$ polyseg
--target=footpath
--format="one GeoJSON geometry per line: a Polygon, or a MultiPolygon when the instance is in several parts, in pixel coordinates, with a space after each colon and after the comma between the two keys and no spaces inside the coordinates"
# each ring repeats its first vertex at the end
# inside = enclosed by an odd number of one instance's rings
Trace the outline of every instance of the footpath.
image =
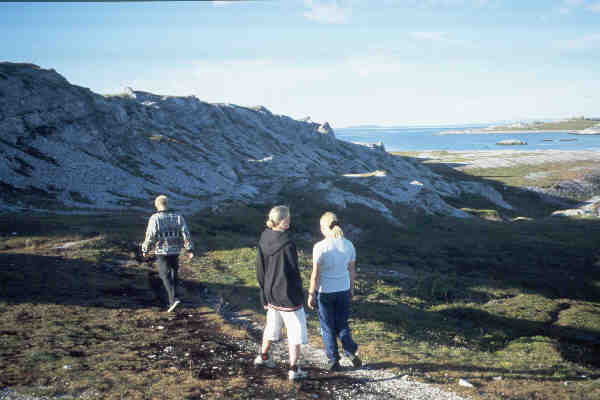
{"type": "MultiPolygon", "coordinates": [[[[347,358],[342,358],[340,364],[343,370],[343,374],[357,383],[348,388],[341,388],[332,393],[332,397],[336,399],[371,400],[469,400],[454,393],[444,391],[432,385],[414,381],[407,375],[400,376],[383,369],[372,368],[366,361],[361,368],[355,369],[347,358]]],[[[233,324],[244,326],[252,337],[258,338],[262,337],[262,326],[234,311],[229,311],[227,305],[222,298],[208,296],[207,300],[212,307],[223,316],[226,321],[233,324]]],[[[317,366],[325,369],[328,361],[324,350],[310,345],[302,345],[302,365],[317,366]]],[[[271,345],[272,355],[275,361],[285,365],[288,359],[286,338],[271,345]]],[[[256,342],[253,351],[258,352],[260,344],[256,342]]]]}

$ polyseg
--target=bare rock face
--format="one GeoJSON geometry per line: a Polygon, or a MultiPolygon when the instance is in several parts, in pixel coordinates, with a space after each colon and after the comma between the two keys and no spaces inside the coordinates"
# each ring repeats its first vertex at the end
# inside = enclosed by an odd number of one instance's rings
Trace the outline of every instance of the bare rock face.
{"type": "MultiPolygon", "coordinates": [[[[441,196],[455,197],[476,190],[471,186],[446,182],[417,160],[393,156],[377,146],[369,147],[337,140],[330,125],[273,114],[264,107],[249,108],[228,104],[210,104],[193,97],[162,96],[128,88],[123,94],[106,96],[72,84],[53,70],[45,70],[32,64],[0,63],[0,189],[0,210],[40,209],[111,210],[135,207],[151,208],[153,199],[159,193],[167,194],[179,209],[194,210],[210,207],[214,209],[225,202],[266,203],[274,201],[281,192],[291,189],[322,195],[319,199],[337,207],[362,206],[378,211],[391,221],[396,221],[394,209],[399,206],[463,217],[468,216],[445,203],[441,196]]],[[[486,189],[476,188],[504,207],[509,207],[498,194],[486,189]]]]}

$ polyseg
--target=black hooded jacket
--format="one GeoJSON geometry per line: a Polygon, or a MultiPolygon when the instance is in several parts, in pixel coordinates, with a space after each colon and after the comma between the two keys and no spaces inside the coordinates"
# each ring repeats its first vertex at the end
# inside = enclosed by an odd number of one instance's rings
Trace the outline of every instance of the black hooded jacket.
{"type": "Polygon", "coordinates": [[[287,231],[279,231],[267,229],[262,233],[258,246],[256,265],[256,272],[261,294],[261,299],[263,306],[271,305],[275,308],[286,309],[298,309],[303,305],[304,299],[301,277],[298,266],[298,259],[296,246],[291,240],[287,231]]]}

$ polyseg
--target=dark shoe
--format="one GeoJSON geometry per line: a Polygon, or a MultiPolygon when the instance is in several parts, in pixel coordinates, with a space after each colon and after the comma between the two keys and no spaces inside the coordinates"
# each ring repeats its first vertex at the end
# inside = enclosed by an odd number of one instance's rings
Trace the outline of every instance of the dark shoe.
{"type": "Polygon", "coordinates": [[[338,360],[334,360],[336,361],[329,361],[327,369],[332,372],[341,370],[341,367],[338,360]]]}
{"type": "Polygon", "coordinates": [[[358,357],[356,353],[352,355],[349,358],[352,364],[355,368],[358,368],[362,366],[362,362],[360,358],[358,357]]]}

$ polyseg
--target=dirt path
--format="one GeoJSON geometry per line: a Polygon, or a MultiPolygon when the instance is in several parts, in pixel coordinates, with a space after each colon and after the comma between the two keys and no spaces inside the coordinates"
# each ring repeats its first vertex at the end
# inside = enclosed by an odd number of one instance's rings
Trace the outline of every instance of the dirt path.
{"type": "MultiPolygon", "coordinates": [[[[415,381],[410,377],[406,375],[401,376],[393,373],[384,368],[377,368],[366,363],[359,369],[353,368],[351,362],[343,357],[340,363],[343,369],[341,372],[331,373],[326,372],[327,359],[324,350],[310,345],[302,345],[302,362],[304,366],[318,367],[319,378],[324,376],[337,377],[343,376],[351,379],[344,385],[333,390],[332,398],[337,399],[370,400],[396,399],[401,400],[465,400],[466,398],[453,393],[444,391],[435,386],[415,381]]],[[[217,297],[213,296],[206,300],[231,323],[244,326],[257,341],[255,345],[255,353],[259,348],[260,338],[262,334],[262,326],[248,318],[236,312],[227,311],[227,304],[217,297]]],[[[274,360],[285,366],[288,358],[287,351],[287,342],[285,339],[273,344],[272,348],[274,360]]],[[[309,378],[314,379],[315,370],[309,378]]]]}

